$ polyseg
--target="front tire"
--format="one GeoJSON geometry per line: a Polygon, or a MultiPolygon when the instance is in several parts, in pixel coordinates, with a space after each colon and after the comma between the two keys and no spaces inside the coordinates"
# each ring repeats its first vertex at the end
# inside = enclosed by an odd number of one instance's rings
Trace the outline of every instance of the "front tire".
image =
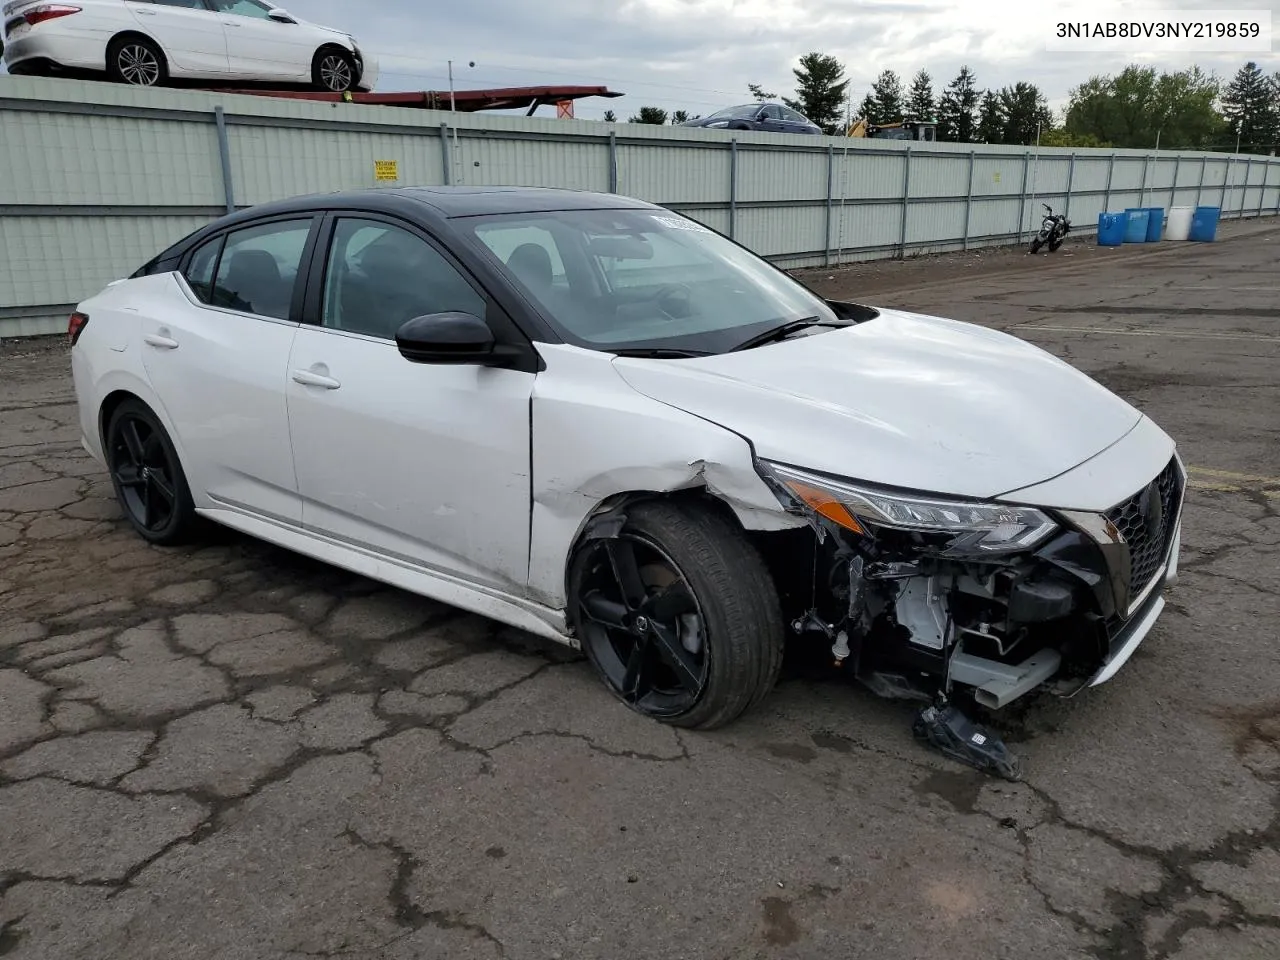
{"type": "Polygon", "coordinates": [[[356,90],[359,79],[357,65],[353,56],[345,50],[329,47],[318,51],[313,60],[312,75],[313,85],[320,90],[333,93],[337,93],[356,90]]]}
{"type": "Polygon", "coordinates": [[[612,693],[635,711],[665,723],[688,728],[711,729],[727,725],[766,696],[776,683],[782,662],[784,631],[776,589],[762,558],[745,536],[720,514],[695,505],[652,501],[629,507],[626,524],[615,537],[587,541],[575,552],[570,571],[570,617],[585,654],[612,693]]]}
{"type": "Polygon", "coordinates": [[[111,43],[107,56],[107,69],[111,79],[124,84],[152,87],[163,85],[168,79],[167,62],[162,51],[153,41],[142,37],[131,36],[116,39],[111,43]]]}
{"type": "Polygon", "coordinates": [[[1058,250],[1063,243],[1065,238],[1061,236],[1059,236],[1052,239],[1048,242],[1048,248],[1050,252],[1054,252],[1058,250]]]}
{"type": "Polygon", "coordinates": [[[139,400],[129,399],[121,403],[113,412],[107,424],[105,443],[109,471],[118,501],[126,517],[137,533],[150,543],[163,546],[173,546],[189,541],[199,524],[192,497],[176,451],[166,431],[153,412],[139,400]]]}

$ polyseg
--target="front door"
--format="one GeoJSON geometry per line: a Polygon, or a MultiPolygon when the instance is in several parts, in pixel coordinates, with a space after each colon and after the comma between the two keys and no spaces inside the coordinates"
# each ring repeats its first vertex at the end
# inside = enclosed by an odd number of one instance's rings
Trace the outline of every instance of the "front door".
{"type": "Polygon", "coordinates": [[[230,73],[239,78],[258,80],[277,79],[299,81],[310,80],[312,59],[316,51],[316,45],[306,29],[295,23],[284,23],[270,18],[271,7],[259,0],[211,0],[225,31],[230,73]]]}
{"type": "Polygon", "coordinates": [[[150,381],[186,450],[186,468],[195,488],[203,488],[217,505],[297,525],[302,518],[290,448],[285,393],[289,356],[299,324],[294,320],[301,308],[298,276],[315,218],[307,216],[267,222],[218,235],[193,251],[182,276],[192,300],[189,309],[148,312],[141,324],[143,360],[150,381]]]}
{"type": "Polygon", "coordinates": [[[397,329],[409,318],[455,310],[483,317],[497,308],[425,235],[398,222],[371,216],[336,217],[329,232],[318,324],[300,327],[289,364],[288,401],[291,435],[305,527],[351,546],[476,584],[522,595],[527,587],[530,510],[530,406],[535,374],[473,365],[426,365],[404,360],[393,341],[397,329]]]}

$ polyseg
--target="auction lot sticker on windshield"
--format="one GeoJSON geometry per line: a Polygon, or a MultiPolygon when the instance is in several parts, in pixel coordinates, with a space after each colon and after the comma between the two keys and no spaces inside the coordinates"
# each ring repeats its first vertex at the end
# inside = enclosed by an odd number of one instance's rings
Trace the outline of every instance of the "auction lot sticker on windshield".
{"type": "Polygon", "coordinates": [[[698,232],[704,232],[711,233],[709,229],[695,222],[689,220],[655,215],[653,219],[667,227],[698,232]]]}

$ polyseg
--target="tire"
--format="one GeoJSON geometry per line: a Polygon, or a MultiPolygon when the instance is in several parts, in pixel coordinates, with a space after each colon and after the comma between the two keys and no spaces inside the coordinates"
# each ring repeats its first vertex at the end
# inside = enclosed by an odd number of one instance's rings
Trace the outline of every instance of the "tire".
{"type": "Polygon", "coordinates": [[[1064,237],[1055,237],[1048,242],[1048,248],[1050,252],[1054,252],[1059,249],[1064,241],[1064,237]]]}
{"type": "Polygon", "coordinates": [[[154,87],[163,85],[168,82],[169,74],[166,58],[157,44],[147,38],[135,36],[126,36],[112,41],[107,54],[107,71],[112,80],[130,85],[154,87]]]}
{"type": "Polygon", "coordinates": [[[709,509],[682,503],[651,501],[630,507],[625,527],[614,537],[587,541],[576,550],[570,568],[570,619],[587,658],[612,694],[638,713],[684,728],[713,729],[727,725],[763,699],[775,685],[783,662],[784,628],[776,587],[758,551],[727,519],[709,509]],[[693,654],[683,644],[690,633],[699,641],[693,654]],[[631,579],[630,598],[622,582],[631,579]]]}
{"type": "Polygon", "coordinates": [[[1030,248],[1030,254],[1037,254],[1042,245],[1039,236],[1031,241],[1030,248]]]}
{"type": "Polygon", "coordinates": [[[317,89],[327,92],[337,92],[354,91],[359,81],[358,69],[354,57],[346,51],[335,47],[327,47],[318,51],[313,59],[312,74],[312,83],[317,89]]]}
{"type": "Polygon", "coordinates": [[[114,410],[108,422],[105,435],[105,452],[113,486],[125,517],[142,538],[155,545],[170,546],[188,542],[196,532],[199,521],[187,481],[176,451],[166,431],[153,412],[138,399],[126,399],[114,410]]]}

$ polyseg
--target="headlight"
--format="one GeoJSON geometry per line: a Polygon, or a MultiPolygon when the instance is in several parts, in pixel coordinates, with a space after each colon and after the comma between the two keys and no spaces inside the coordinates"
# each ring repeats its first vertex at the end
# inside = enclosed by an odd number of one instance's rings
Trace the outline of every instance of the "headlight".
{"type": "Polygon", "coordinates": [[[996,503],[925,498],[845,481],[838,481],[774,463],[760,462],[785,506],[814,512],[855,533],[866,535],[877,527],[951,537],[941,548],[947,553],[991,554],[1022,551],[1044,540],[1057,526],[1048,515],[1034,508],[996,503]]]}

